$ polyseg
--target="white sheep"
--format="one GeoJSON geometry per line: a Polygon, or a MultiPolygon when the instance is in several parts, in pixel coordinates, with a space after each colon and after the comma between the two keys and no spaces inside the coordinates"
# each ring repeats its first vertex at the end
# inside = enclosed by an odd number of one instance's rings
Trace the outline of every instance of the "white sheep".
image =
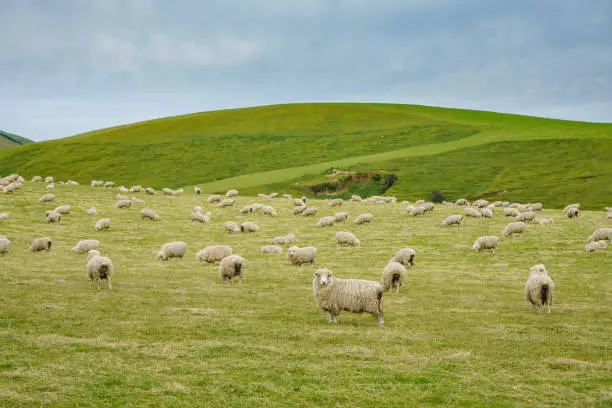
{"type": "Polygon", "coordinates": [[[234,200],[228,198],[221,201],[217,204],[219,208],[220,207],[224,207],[233,206],[234,202],[234,200]]]}
{"type": "Polygon", "coordinates": [[[340,198],[336,198],[329,201],[329,206],[332,207],[342,206],[344,204],[344,200],[340,198]]]}
{"type": "Polygon", "coordinates": [[[468,207],[464,209],[464,215],[470,217],[477,218],[481,218],[482,216],[481,212],[476,209],[477,208],[468,207]]]}
{"type": "Polygon", "coordinates": [[[565,212],[568,218],[578,218],[579,216],[579,212],[580,212],[579,208],[574,207],[570,207],[565,212]]]}
{"type": "Polygon", "coordinates": [[[130,208],[132,203],[131,200],[127,199],[125,200],[120,200],[116,203],[116,207],[120,209],[125,208],[130,208]]]}
{"type": "Polygon", "coordinates": [[[225,196],[229,198],[232,197],[237,197],[239,194],[238,190],[232,189],[226,192],[225,196]]]}
{"type": "Polygon", "coordinates": [[[169,188],[164,188],[163,187],[162,192],[164,195],[168,195],[172,196],[177,195],[175,191],[169,188]]]}
{"type": "Polygon", "coordinates": [[[224,224],[224,227],[227,233],[232,234],[239,234],[240,232],[240,228],[237,223],[236,223],[232,221],[229,221],[224,224]]]}
{"type": "Polygon", "coordinates": [[[292,211],[292,215],[296,215],[301,214],[308,208],[305,206],[296,206],[292,211]]]}
{"type": "Polygon", "coordinates": [[[469,204],[468,200],[464,199],[466,198],[462,198],[455,201],[455,205],[468,206],[469,204]]]}
{"type": "Polygon", "coordinates": [[[104,181],[96,180],[92,180],[90,185],[92,186],[90,187],[103,187],[104,185],[104,181]]]}
{"type": "Polygon", "coordinates": [[[258,232],[259,230],[259,228],[257,224],[253,222],[247,221],[245,222],[243,222],[240,226],[240,231],[243,232],[258,232]]]}
{"type": "Polygon", "coordinates": [[[52,184],[48,184],[46,187],[46,189],[50,190],[55,188],[55,187],[54,183],[50,183],[52,184]]]}
{"type": "Polygon", "coordinates": [[[550,277],[544,265],[540,264],[530,268],[530,276],[525,285],[525,295],[527,299],[532,305],[534,312],[545,307],[548,313],[550,313],[553,300],[554,288],[555,286],[553,281],[550,277]]]}
{"type": "Polygon", "coordinates": [[[515,220],[518,221],[533,221],[536,217],[537,213],[532,211],[528,211],[523,213],[522,213],[515,217],[515,220]]]}
{"type": "Polygon", "coordinates": [[[41,176],[34,176],[31,180],[32,183],[41,182],[43,181],[41,176]]]}
{"type": "Polygon", "coordinates": [[[116,199],[119,200],[128,200],[129,198],[129,197],[124,195],[118,194],[117,193],[116,199]]]}
{"type": "Polygon", "coordinates": [[[111,218],[102,218],[97,221],[95,225],[95,230],[98,231],[110,229],[111,218]]]}
{"type": "Polygon", "coordinates": [[[211,203],[219,203],[221,200],[221,196],[219,195],[210,195],[207,199],[208,202],[211,203]]]}
{"type": "Polygon", "coordinates": [[[402,285],[404,280],[406,279],[407,273],[406,269],[404,265],[398,262],[389,262],[383,270],[382,275],[381,285],[384,291],[388,291],[394,288],[396,289],[396,293],[398,293],[399,289],[402,285]]]}
{"type": "Polygon", "coordinates": [[[171,258],[183,258],[184,255],[187,249],[187,244],[180,241],[170,242],[163,245],[161,249],[157,254],[156,259],[165,261],[171,258]]]}
{"type": "Polygon", "coordinates": [[[493,214],[493,210],[490,208],[486,207],[484,208],[480,208],[479,211],[484,218],[492,218],[493,214]]]}
{"type": "Polygon", "coordinates": [[[334,220],[337,224],[338,223],[346,222],[348,218],[348,213],[346,212],[339,212],[334,215],[334,220]]]}
{"type": "Polygon", "coordinates": [[[363,201],[362,197],[361,197],[357,195],[352,195],[351,197],[351,201],[356,202],[361,202],[363,201]]]}
{"type": "Polygon", "coordinates": [[[124,186],[120,186],[119,188],[119,192],[124,194],[129,193],[129,189],[124,186]]]}
{"type": "Polygon", "coordinates": [[[472,203],[473,206],[478,208],[482,208],[486,207],[489,203],[489,201],[482,199],[478,199],[472,203]]]}
{"type": "Polygon", "coordinates": [[[563,210],[563,212],[567,212],[570,208],[575,208],[580,209],[581,205],[578,203],[574,203],[576,204],[570,204],[566,206],[563,210]]]}
{"type": "Polygon", "coordinates": [[[131,199],[131,201],[133,204],[144,205],[145,203],[145,201],[141,199],[137,198],[134,195],[131,199]]]}
{"type": "Polygon", "coordinates": [[[355,237],[355,235],[349,232],[343,231],[338,231],[335,236],[336,238],[336,242],[338,246],[342,246],[346,245],[351,246],[360,246],[360,240],[355,237]]]}
{"type": "MultiPolygon", "coordinates": [[[[148,186],[145,190],[146,194],[151,195],[155,195],[156,193],[156,192],[153,188],[149,187],[148,186]]],[[[128,191],[129,193],[129,190],[128,191]]]]}
{"type": "Polygon", "coordinates": [[[240,211],[242,214],[253,213],[255,211],[252,205],[245,205],[240,211]]]}
{"type": "Polygon", "coordinates": [[[51,176],[46,176],[44,182],[47,183],[52,183],[54,182],[54,178],[51,176]]]}
{"type": "Polygon", "coordinates": [[[588,240],[586,241],[590,242],[604,240],[608,241],[612,241],[612,228],[601,228],[597,230],[588,238],[588,240]]]}
{"type": "Polygon", "coordinates": [[[282,247],[281,247],[277,245],[264,245],[260,250],[261,253],[282,253],[283,250],[282,247]]]}
{"type": "Polygon", "coordinates": [[[71,250],[71,252],[76,253],[85,253],[90,251],[91,250],[95,250],[99,245],[100,244],[98,240],[93,239],[89,239],[87,240],[83,240],[78,242],[71,250]]]}
{"type": "Polygon", "coordinates": [[[52,194],[45,194],[39,198],[39,202],[52,202],[55,200],[55,196],[52,194]]]}
{"type": "Polygon", "coordinates": [[[0,220],[5,220],[9,219],[9,214],[5,212],[6,213],[0,213],[0,220]]]}
{"type": "Polygon", "coordinates": [[[490,250],[494,253],[498,245],[499,239],[497,236],[483,236],[478,238],[477,238],[472,247],[473,251],[476,252],[487,249],[490,250]]]}
{"type": "Polygon", "coordinates": [[[104,183],[103,187],[107,188],[111,188],[114,187],[114,182],[110,181],[104,183]]]}
{"type": "Polygon", "coordinates": [[[295,236],[291,233],[286,236],[279,236],[274,238],[272,242],[276,245],[287,245],[293,243],[295,236]]]}
{"type": "Polygon", "coordinates": [[[56,211],[50,210],[46,212],[46,216],[45,221],[48,223],[54,223],[58,224],[61,221],[62,215],[56,211]]]}
{"type": "MultiPolygon", "coordinates": [[[[317,208],[315,207],[307,207],[302,213],[303,216],[312,216],[316,215],[317,211],[317,208]]],[[[298,208],[297,206],[296,208],[298,208]]]]}
{"type": "Polygon", "coordinates": [[[33,240],[29,250],[33,252],[37,252],[45,250],[48,251],[51,249],[52,245],[52,239],[49,237],[40,237],[42,238],[37,238],[33,240]]]}
{"type": "Polygon", "coordinates": [[[536,223],[542,225],[554,224],[554,219],[552,218],[538,218],[534,219],[535,224],[536,223]]]}
{"type": "Polygon", "coordinates": [[[197,222],[206,223],[206,224],[210,223],[210,218],[211,214],[212,213],[208,212],[204,214],[199,211],[195,211],[191,213],[191,221],[193,222],[197,222]]]}
{"type": "Polygon", "coordinates": [[[0,236],[0,255],[3,255],[8,254],[10,245],[10,241],[4,236],[0,236]]]}
{"type": "Polygon", "coordinates": [[[515,217],[520,215],[520,212],[515,208],[511,208],[507,207],[509,208],[504,208],[504,215],[507,217],[515,217]]]}
{"type": "Polygon", "coordinates": [[[333,216],[327,216],[320,218],[315,225],[315,227],[328,227],[334,225],[335,221],[333,216]]]}
{"type": "Polygon", "coordinates": [[[406,208],[409,215],[416,216],[424,215],[426,211],[424,207],[420,206],[415,207],[410,205],[406,207],[406,208]]]}
{"type": "Polygon", "coordinates": [[[95,215],[97,214],[97,210],[96,207],[91,207],[87,210],[87,214],[90,215],[95,215]]]}
{"type": "Polygon", "coordinates": [[[289,200],[293,199],[292,195],[288,194],[283,194],[283,196],[282,197],[286,199],[290,199],[289,200]]]}
{"type": "Polygon", "coordinates": [[[71,209],[71,207],[67,205],[64,205],[56,207],[54,211],[63,215],[66,215],[70,213],[71,209]]]}
{"type": "Polygon", "coordinates": [[[462,225],[461,224],[463,220],[463,215],[450,215],[441,223],[441,226],[462,225]]]}
{"type": "Polygon", "coordinates": [[[232,255],[233,250],[231,246],[225,245],[211,245],[213,246],[208,246],[201,250],[196,254],[196,260],[200,262],[214,263],[221,260],[226,257],[232,255]]]}
{"type": "Polygon", "coordinates": [[[502,236],[507,237],[505,236],[509,236],[511,237],[516,234],[520,234],[522,238],[524,234],[524,232],[527,226],[525,223],[521,222],[513,222],[506,225],[502,232],[502,236]]]}
{"type": "Polygon", "coordinates": [[[357,216],[354,221],[355,224],[360,225],[366,223],[370,223],[372,222],[374,217],[373,216],[371,213],[364,213],[357,216]]]}
{"type": "Polygon", "coordinates": [[[532,203],[534,204],[530,204],[528,207],[530,211],[542,211],[543,207],[543,204],[541,203],[532,203]]]}
{"type": "Polygon", "coordinates": [[[219,268],[219,274],[224,282],[232,281],[233,278],[238,278],[242,283],[243,277],[243,273],[245,265],[245,260],[241,256],[237,255],[229,255],[221,260],[219,268]]]}
{"type": "Polygon", "coordinates": [[[336,278],[330,269],[319,269],[314,273],[313,284],[313,294],[319,308],[329,313],[329,323],[338,323],[337,317],[342,311],[346,311],[356,313],[361,313],[365,312],[371,314],[376,320],[380,326],[384,326],[384,316],[382,303],[383,289],[380,283],[368,280],[354,279],[346,279],[336,278]]]}
{"type": "Polygon", "coordinates": [[[140,211],[141,219],[160,220],[160,218],[153,210],[148,208],[145,208],[140,211]]]}
{"type": "Polygon", "coordinates": [[[273,207],[269,205],[266,205],[261,207],[263,214],[266,215],[270,216],[275,217],[278,215],[276,211],[273,207]]]}
{"type": "Polygon", "coordinates": [[[194,186],[194,192],[196,195],[200,195],[201,194],[201,190],[198,186],[194,186]]]}
{"type": "Polygon", "coordinates": [[[394,255],[388,262],[397,262],[405,266],[409,266],[414,267],[415,265],[416,251],[412,248],[406,247],[397,251],[394,255]]]}
{"type": "Polygon", "coordinates": [[[140,192],[142,191],[142,187],[138,185],[134,186],[132,186],[129,190],[130,193],[135,193],[140,192]]]}
{"type": "Polygon", "coordinates": [[[98,289],[101,289],[101,280],[107,280],[108,284],[108,289],[112,291],[112,281],[111,277],[113,274],[114,269],[111,260],[107,257],[101,256],[99,251],[95,250],[90,250],[88,253],[88,259],[86,267],[86,271],[90,280],[90,287],[96,280],[98,289]]]}
{"type": "Polygon", "coordinates": [[[294,205],[295,207],[299,207],[306,206],[306,202],[301,199],[295,199],[294,201],[294,205]]]}
{"type": "Polygon", "coordinates": [[[287,256],[291,263],[295,265],[301,265],[307,263],[314,264],[316,260],[316,252],[317,252],[315,247],[306,247],[300,248],[296,246],[291,246],[287,251],[287,256]]]}
{"type": "Polygon", "coordinates": [[[591,242],[586,245],[585,250],[587,252],[593,252],[605,249],[607,246],[607,241],[603,240],[598,240],[600,241],[595,241],[591,242]]]}

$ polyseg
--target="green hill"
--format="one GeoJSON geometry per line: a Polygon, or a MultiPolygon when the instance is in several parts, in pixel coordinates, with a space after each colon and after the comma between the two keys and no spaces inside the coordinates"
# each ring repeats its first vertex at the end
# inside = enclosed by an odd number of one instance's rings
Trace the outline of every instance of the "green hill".
{"type": "MultiPolygon", "coordinates": [[[[612,125],[565,121],[487,112],[419,106],[384,104],[318,103],[280,105],[207,112],[160,119],[95,131],[59,140],[33,144],[0,153],[0,174],[18,172],[28,177],[37,174],[51,174],[60,179],[72,178],[84,182],[94,179],[108,179],[117,183],[149,185],[155,187],[176,187],[197,184],[206,192],[223,191],[231,187],[250,193],[276,190],[309,193],[311,183],[318,183],[329,168],[366,172],[385,170],[397,175],[397,182],[386,192],[402,198],[428,198],[432,190],[439,189],[448,198],[498,197],[527,201],[543,200],[547,205],[560,206],[569,201],[579,201],[589,208],[612,204],[607,200],[612,194],[612,125]]],[[[344,195],[354,191],[376,191],[357,182],[338,190],[344,195]]]]}
{"type": "Polygon", "coordinates": [[[33,143],[33,141],[29,139],[19,136],[2,131],[0,131],[0,150],[9,148],[22,145],[33,143]]]}

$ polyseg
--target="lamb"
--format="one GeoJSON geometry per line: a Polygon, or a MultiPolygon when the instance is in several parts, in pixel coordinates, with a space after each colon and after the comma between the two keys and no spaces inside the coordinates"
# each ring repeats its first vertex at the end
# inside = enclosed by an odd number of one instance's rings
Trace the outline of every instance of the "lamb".
{"type": "Polygon", "coordinates": [[[228,198],[232,197],[236,197],[240,194],[239,193],[237,190],[231,189],[233,190],[228,190],[226,193],[226,197],[228,198]]]}
{"type": "Polygon", "coordinates": [[[304,247],[300,248],[296,246],[291,246],[287,251],[287,256],[291,263],[295,265],[301,265],[306,263],[310,264],[314,264],[316,260],[316,247],[304,247]]]}
{"type": "Polygon", "coordinates": [[[279,236],[274,238],[272,242],[276,245],[287,245],[293,243],[294,239],[294,234],[291,233],[286,236],[279,236]]]}
{"type": "Polygon", "coordinates": [[[339,198],[335,198],[337,199],[331,199],[333,200],[329,201],[329,206],[332,207],[342,206],[344,202],[343,199],[339,198]]]}
{"type": "Polygon", "coordinates": [[[161,249],[157,254],[156,259],[165,261],[171,258],[183,258],[184,255],[187,249],[187,244],[180,241],[170,242],[163,245],[161,249]]]}
{"type": "Polygon", "coordinates": [[[109,218],[102,218],[97,221],[95,225],[95,230],[98,231],[110,229],[110,225],[111,219],[109,218]]]}
{"type": "Polygon", "coordinates": [[[554,224],[554,219],[552,218],[537,218],[533,221],[536,223],[541,225],[554,224]]]}
{"type": "Polygon", "coordinates": [[[366,223],[370,223],[372,222],[374,217],[373,216],[371,213],[364,213],[357,216],[354,221],[355,224],[360,225],[366,223]]]}
{"type": "Polygon", "coordinates": [[[210,195],[207,199],[208,202],[211,203],[219,203],[221,200],[221,196],[219,195],[210,195]]]}
{"type": "Polygon", "coordinates": [[[571,207],[565,212],[568,218],[578,218],[579,214],[579,208],[573,207],[571,207]]]}
{"type": "Polygon", "coordinates": [[[415,264],[416,251],[408,246],[397,251],[393,257],[388,262],[397,262],[405,266],[409,265],[414,268],[415,264]]]}
{"type": "Polygon", "coordinates": [[[235,201],[229,198],[228,198],[223,200],[218,203],[218,207],[224,207],[233,206],[234,202],[235,201]]]}
{"type": "Polygon", "coordinates": [[[240,231],[243,232],[257,232],[260,230],[259,229],[258,225],[253,222],[247,221],[245,222],[243,222],[240,226],[240,231]]]}
{"type": "Polygon", "coordinates": [[[468,200],[464,199],[466,198],[462,198],[455,201],[455,205],[468,206],[469,204],[468,200]]]}
{"type": "Polygon", "coordinates": [[[62,217],[61,214],[52,210],[50,210],[46,212],[46,217],[45,221],[48,223],[54,223],[58,224],[61,220],[62,217]]]}
{"type": "Polygon", "coordinates": [[[275,217],[278,215],[276,211],[272,206],[266,205],[264,206],[262,206],[262,211],[264,215],[268,215],[270,216],[275,217]]]}
{"type": "Polygon", "coordinates": [[[220,277],[222,278],[224,282],[230,281],[234,278],[238,278],[242,283],[242,278],[243,272],[245,265],[245,260],[241,256],[237,255],[231,255],[222,259],[220,263],[219,272],[220,277]]]}
{"type": "Polygon", "coordinates": [[[9,219],[9,214],[7,213],[0,213],[0,220],[5,220],[9,219]]]}
{"type": "Polygon", "coordinates": [[[351,201],[356,202],[362,202],[363,200],[360,196],[356,195],[352,195],[351,197],[351,201]]]}
{"type": "Polygon", "coordinates": [[[355,236],[355,235],[349,232],[341,231],[340,231],[336,233],[336,241],[337,245],[342,246],[342,245],[355,246],[360,246],[360,242],[355,236]]]}
{"type": "Polygon", "coordinates": [[[339,212],[334,215],[334,222],[338,223],[345,222],[347,221],[348,217],[348,213],[346,212],[339,212]]]}
{"type": "Polygon", "coordinates": [[[282,253],[283,248],[277,245],[264,245],[260,250],[261,253],[282,253]]]}
{"type": "Polygon", "coordinates": [[[329,323],[338,323],[337,316],[343,311],[347,311],[357,313],[361,313],[365,312],[371,314],[376,320],[380,326],[384,326],[384,318],[382,302],[383,290],[382,286],[377,282],[367,280],[355,279],[346,279],[336,278],[333,274],[331,270],[323,268],[314,272],[313,284],[313,294],[319,308],[329,313],[329,323]]]}
{"type": "Polygon", "coordinates": [[[114,182],[110,181],[104,183],[103,187],[107,188],[111,188],[114,187],[114,182]]]}
{"type": "Polygon", "coordinates": [[[396,293],[398,293],[401,286],[407,275],[406,269],[404,265],[398,262],[389,262],[383,270],[382,275],[381,285],[384,291],[388,291],[394,288],[396,289],[396,293]]]}
{"type": "Polygon", "coordinates": [[[302,213],[303,216],[314,216],[317,212],[317,208],[315,207],[307,207],[302,213]]]}
{"type": "Polygon", "coordinates": [[[104,257],[96,250],[90,250],[88,253],[88,261],[86,267],[86,271],[90,280],[90,287],[96,280],[98,289],[101,289],[101,280],[107,280],[108,284],[108,289],[112,291],[112,286],[111,277],[114,270],[112,262],[108,257],[104,257]]]}
{"type": "Polygon", "coordinates": [[[489,249],[494,253],[500,239],[496,236],[483,236],[476,239],[472,247],[474,252],[479,252],[480,250],[489,249]]]}
{"type": "Polygon", "coordinates": [[[151,209],[147,208],[140,210],[141,219],[160,220],[160,217],[151,209]]]}
{"type": "Polygon", "coordinates": [[[39,198],[39,202],[43,203],[44,202],[52,202],[55,200],[55,196],[52,194],[45,194],[39,198]]]}
{"type": "Polygon", "coordinates": [[[9,250],[10,242],[6,237],[2,236],[0,236],[0,255],[8,254],[9,250]]]}
{"type": "Polygon", "coordinates": [[[224,225],[226,232],[230,234],[238,234],[240,233],[240,229],[238,225],[234,222],[233,221],[229,221],[224,224],[224,225]]]}
{"type": "Polygon", "coordinates": [[[51,249],[52,243],[52,239],[49,237],[40,237],[42,238],[37,238],[33,240],[31,245],[32,246],[28,249],[33,252],[37,252],[45,250],[48,251],[51,249]]]}
{"type": "Polygon", "coordinates": [[[198,186],[194,186],[194,192],[196,195],[200,195],[201,191],[201,190],[198,186]]]}
{"type": "Polygon", "coordinates": [[[509,223],[503,230],[501,235],[505,237],[508,236],[512,237],[515,234],[521,234],[521,238],[524,234],[524,232],[527,226],[525,223],[521,222],[511,222],[513,223],[509,223]]]}
{"type": "Polygon", "coordinates": [[[607,246],[607,241],[603,240],[598,240],[600,241],[595,241],[591,242],[586,245],[585,250],[587,252],[593,252],[605,249],[607,246]]]}
{"type": "Polygon", "coordinates": [[[70,213],[71,209],[71,207],[67,205],[64,205],[56,207],[54,211],[60,214],[65,215],[70,213]]]}
{"type": "Polygon", "coordinates": [[[551,312],[551,308],[553,301],[554,287],[554,283],[548,274],[544,265],[540,264],[530,268],[530,276],[525,285],[525,296],[532,305],[534,313],[539,309],[542,310],[545,306],[548,314],[551,312]]]}
{"type": "Polygon", "coordinates": [[[477,209],[470,207],[464,209],[464,215],[475,218],[481,218],[482,216],[482,215],[477,209]]]}
{"type": "Polygon", "coordinates": [[[441,226],[462,225],[461,224],[463,220],[463,215],[450,215],[441,223],[441,226]]]}
{"type": "Polygon", "coordinates": [[[45,176],[44,182],[47,183],[52,183],[54,182],[54,178],[51,176],[47,176],[46,178],[45,176]]]}
{"type": "Polygon", "coordinates": [[[79,254],[88,252],[92,250],[95,250],[99,245],[100,244],[98,240],[93,239],[89,239],[87,240],[83,240],[78,242],[71,250],[71,252],[79,254]]]}
{"type": "Polygon", "coordinates": [[[536,217],[536,213],[532,211],[528,211],[523,213],[522,213],[515,217],[515,220],[518,221],[533,221],[536,217]]]}
{"type": "Polygon", "coordinates": [[[212,245],[214,246],[209,246],[199,251],[196,255],[196,260],[200,262],[214,263],[221,260],[226,257],[232,255],[233,250],[231,246],[225,245],[212,245]]]}
{"type": "Polygon", "coordinates": [[[97,211],[95,207],[92,207],[88,209],[87,212],[88,215],[96,215],[97,213],[97,211]]]}
{"type": "Polygon", "coordinates": [[[528,206],[528,207],[530,211],[542,211],[543,207],[543,204],[541,203],[534,203],[528,206]]]}
{"type": "Polygon", "coordinates": [[[294,208],[292,212],[292,215],[296,215],[301,214],[308,208],[305,206],[298,206],[294,208]]]}
{"type": "Polygon", "coordinates": [[[211,214],[212,213],[208,212],[204,214],[199,211],[196,211],[191,213],[191,222],[195,222],[194,221],[208,224],[209,222],[210,224],[210,218],[211,214]]]}
{"type": "Polygon", "coordinates": [[[41,176],[34,176],[31,180],[32,183],[41,182],[43,181],[41,176]]]}
{"type": "Polygon", "coordinates": [[[116,203],[116,207],[120,209],[125,208],[130,208],[132,203],[131,200],[127,199],[129,200],[120,200],[116,203]]]}
{"type": "Polygon", "coordinates": [[[104,185],[104,181],[96,180],[92,180],[90,185],[92,186],[90,187],[103,187],[104,185]]]}
{"type": "Polygon", "coordinates": [[[315,225],[317,227],[328,227],[334,225],[335,221],[333,216],[327,216],[320,218],[315,225]]]}
{"type": "Polygon", "coordinates": [[[601,228],[597,230],[588,238],[587,242],[599,241],[601,240],[612,241],[612,228],[601,228]]]}
{"type": "Polygon", "coordinates": [[[507,217],[515,217],[520,215],[520,212],[515,208],[504,208],[504,215],[507,217]]]}

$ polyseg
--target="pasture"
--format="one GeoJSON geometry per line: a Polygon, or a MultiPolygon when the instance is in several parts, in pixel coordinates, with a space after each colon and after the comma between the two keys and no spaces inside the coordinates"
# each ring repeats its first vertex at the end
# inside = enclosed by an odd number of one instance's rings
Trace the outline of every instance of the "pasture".
{"type": "Polygon", "coordinates": [[[0,258],[0,405],[9,407],[146,406],[375,406],[612,406],[612,250],[585,254],[585,240],[597,227],[612,226],[604,211],[585,211],[579,219],[567,219],[560,210],[545,209],[540,216],[555,218],[554,225],[529,225],[523,238],[502,238],[496,253],[473,253],[471,247],[477,236],[498,234],[509,221],[498,208],[492,219],[466,219],[461,227],[440,227],[441,221],[449,214],[462,214],[463,207],[438,207],[423,217],[408,217],[403,204],[344,203],[341,208],[330,208],[324,200],[308,200],[320,210],[315,217],[292,216],[293,200],[239,197],[233,207],[218,208],[188,189],[183,196],[134,194],[147,202],[128,209],[114,208],[117,190],[55,184],[56,202],[41,204],[37,199],[47,191],[44,184],[25,182],[21,192],[0,195],[0,212],[9,212],[9,220],[0,220],[0,233],[11,241],[10,253],[0,258]],[[417,250],[416,264],[398,294],[384,293],[385,328],[380,328],[369,315],[341,313],[338,325],[327,323],[327,314],[317,309],[312,292],[313,271],[326,266],[338,277],[380,280],[382,268],[398,249],[408,246],[417,250]],[[195,262],[195,252],[211,244],[227,244],[247,260],[243,284],[226,284],[218,277],[218,266],[195,262]],[[69,252],[77,241],[90,238],[99,240],[102,254],[111,258],[115,268],[112,291],[91,287],[84,271],[87,256],[69,252]],[[543,262],[557,286],[551,315],[533,313],[523,293],[530,266],[543,262]],[[291,266],[284,254],[260,254],[260,247],[292,231],[297,246],[315,246],[318,250],[316,266],[291,266]],[[155,255],[165,242],[181,240],[189,244],[185,259],[156,262],[155,255]],[[236,235],[225,234],[224,221],[256,221],[261,231],[236,235]],[[70,205],[73,211],[56,226],[44,223],[44,212],[62,204],[70,205]],[[243,205],[257,202],[273,205],[280,215],[274,218],[260,214],[239,214],[243,205]],[[359,248],[336,248],[334,234],[341,230],[353,232],[362,242],[359,248]],[[318,218],[340,211],[351,214],[347,223],[315,229],[318,218]],[[188,218],[195,204],[213,212],[211,224],[191,223],[188,218]],[[51,252],[32,253],[27,250],[33,238],[44,236],[54,239],[51,252]],[[151,207],[162,219],[158,221],[141,221],[138,210],[151,207]],[[373,224],[355,225],[351,220],[364,211],[374,214],[373,224]],[[106,217],[113,219],[110,231],[94,231],[95,220],[106,217]],[[85,214],[91,205],[99,209],[96,217],[85,214]]]}

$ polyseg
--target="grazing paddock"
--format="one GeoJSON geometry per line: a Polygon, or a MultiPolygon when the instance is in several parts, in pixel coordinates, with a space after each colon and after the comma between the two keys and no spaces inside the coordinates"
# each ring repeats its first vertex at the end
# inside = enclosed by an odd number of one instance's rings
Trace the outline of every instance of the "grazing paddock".
{"type": "Polygon", "coordinates": [[[439,206],[419,217],[408,216],[404,205],[345,201],[341,209],[349,214],[349,222],[316,229],[316,219],[338,212],[324,201],[308,199],[308,205],[319,209],[316,217],[293,216],[294,200],[234,196],[234,206],[221,208],[186,187],[183,196],[136,194],[160,217],[160,221],[141,220],[139,207],[116,209],[117,190],[55,184],[55,202],[41,203],[37,199],[46,192],[44,183],[27,183],[15,194],[0,194],[0,211],[11,216],[0,221],[0,233],[11,241],[9,253],[0,258],[0,405],[9,407],[32,406],[375,406],[608,406],[612,404],[612,247],[593,253],[585,252],[586,240],[596,229],[612,225],[604,212],[583,211],[577,219],[568,219],[561,210],[544,209],[538,217],[554,218],[554,225],[528,224],[523,237],[505,238],[500,234],[509,221],[498,207],[491,219],[464,218],[462,225],[448,229],[439,225],[449,214],[462,214],[463,207],[439,206]],[[317,309],[312,290],[313,272],[321,267],[331,269],[336,277],[380,280],[383,268],[398,249],[411,246],[417,252],[415,268],[408,268],[400,293],[383,293],[385,327],[380,328],[369,314],[341,313],[338,324],[327,323],[327,314],[317,309]],[[71,248],[85,238],[99,240],[98,250],[114,262],[113,289],[91,287],[85,271],[87,255],[71,253],[71,248]],[[531,266],[544,263],[556,285],[552,314],[533,313],[523,291],[531,266]],[[219,276],[219,263],[198,262],[195,256],[200,249],[216,244],[230,245],[245,261],[242,283],[224,283],[219,276]],[[292,245],[317,247],[316,265],[292,266],[286,256],[286,245],[282,254],[261,253],[259,248],[288,233],[296,234],[292,245]],[[164,242],[183,241],[188,245],[185,257],[161,262],[154,258],[164,242]],[[224,228],[225,221],[254,221],[259,227],[258,233],[227,234],[224,228]],[[495,253],[471,251],[475,238],[488,235],[501,237],[495,253]],[[240,208],[254,202],[273,205],[279,216],[267,217],[261,211],[242,215],[240,208]],[[44,213],[60,205],[72,206],[59,224],[45,224],[44,213]],[[32,239],[46,236],[53,238],[52,250],[35,253],[27,251],[32,239]],[[350,231],[362,242],[359,247],[336,246],[337,231],[350,231]],[[209,225],[189,220],[195,204],[212,213],[209,225]],[[100,217],[113,219],[109,230],[95,231],[94,224],[100,217]],[[375,221],[357,226],[352,220],[361,213],[371,213],[375,221]],[[95,205],[97,215],[86,214],[95,205]]]}

